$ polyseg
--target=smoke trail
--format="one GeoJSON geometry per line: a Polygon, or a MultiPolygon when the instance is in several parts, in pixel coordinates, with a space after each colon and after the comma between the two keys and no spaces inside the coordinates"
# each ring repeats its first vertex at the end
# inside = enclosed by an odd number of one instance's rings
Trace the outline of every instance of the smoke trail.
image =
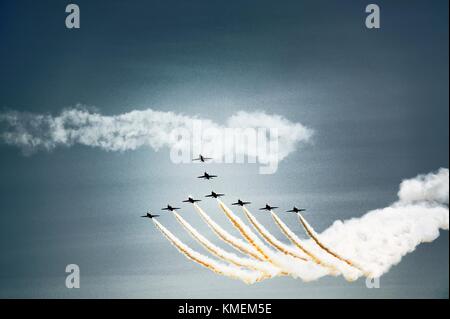
{"type": "Polygon", "coordinates": [[[243,222],[240,218],[235,215],[220,199],[217,199],[220,207],[236,229],[237,229],[246,240],[267,259],[270,260],[269,253],[270,255],[270,251],[259,239],[243,222]]]}
{"type": "Polygon", "coordinates": [[[213,231],[218,237],[239,251],[256,259],[261,261],[265,260],[264,256],[259,253],[253,246],[249,245],[240,239],[230,234],[220,226],[216,223],[195,203],[194,206],[201,217],[213,231]]]}
{"type": "Polygon", "coordinates": [[[271,264],[267,262],[263,262],[255,260],[248,258],[242,258],[232,253],[230,253],[215,245],[202,235],[193,227],[180,215],[175,211],[173,213],[178,221],[194,239],[198,241],[203,247],[211,253],[222,259],[235,265],[241,267],[245,267],[253,270],[257,270],[265,273],[267,278],[271,278],[281,273],[280,269],[275,267],[271,264]]]}
{"type": "MultiPolygon", "coordinates": [[[[318,235],[302,215],[298,214],[299,219],[311,239],[300,241],[275,213],[271,212],[272,217],[283,232],[292,242],[300,244],[308,259],[302,260],[284,252],[298,247],[285,245],[272,236],[244,206],[243,211],[252,224],[269,244],[281,245],[280,250],[274,251],[268,247],[249,229],[247,225],[219,200],[218,204],[233,224],[250,244],[232,236],[215,223],[196,204],[195,206],[200,215],[220,238],[245,254],[251,256],[251,252],[260,259],[264,258],[285,274],[307,281],[316,280],[324,276],[337,274],[322,266],[327,264],[333,266],[348,280],[354,280],[363,275],[375,278],[384,274],[405,255],[415,250],[418,244],[435,240],[439,235],[440,229],[449,230],[448,190],[449,178],[448,169],[442,169],[438,172],[425,175],[420,175],[413,179],[403,181],[398,192],[399,200],[387,207],[371,211],[359,218],[355,218],[345,221],[336,221],[327,229],[318,235]],[[314,255],[321,264],[310,261],[314,255]]],[[[234,265],[224,265],[194,251],[182,243],[166,229],[155,221],[156,225],[178,250],[187,257],[205,267],[223,275],[240,279],[249,284],[271,277],[262,268],[242,269],[234,265]]],[[[251,262],[265,264],[265,262],[243,258],[218,249],[186,222],[184,226],[190,233],[210,251],[227,261],[245,267],[251,268],[251,262]],[[245,264],[243,260],[250,263],[245,264]]],[[[178,215],[181,222],[182,217],[178,215]]]]}
{"type": "Polygon", "coordinates": [[[359,265],[374,277],[378,277],[389,271],[391,267],[399,263],[403,256],[414,251],[419,244],[431,242],[440,236],[440,230],[449,230],[449,169],[441,168],[437,172],[421,175],[402,181],[398,193],[398,201],[387,207],[370,211],[361,217],[343,221],[335,221],[330,227],[320,234],[320,240],[333,248],[334,251],[351,259],[357,261],[359,265]]]}
{"type": "Polygon", "coordinates": [[[241,280],[247,284],[251,284],[262,280],[266,278],[266,275],[258,271],[243,270],[232,265],[226,265],[219,263],[214,260],[207,257],[193,250],[183,243],[167,229],[155,219],[152,220],[156,226],[171,243],[184,255],[189,259],[218,274],[241,280]]]}
{"type": "Polygon", "coordinates": [[[310,257],[314,262],[325,267],[329,268],[336,273],[337,269],[335,267],[329,264],[322,260],[306,248],[304,244],[301,241],[289,228],[278,216],[278,215],[271,211],[271,214],[273,219],[280,229],[290,241],[304,253],[310,257]]]}
{"type": "Polygon", "coordinates": [[[354,262],[346,258],[335,252],[322,243],[319,239],[317,234],[314,230],[309,224],[303,217],[300,213],[297,213],[298,216],[301,223],[305,229],[307,233],[319,247],[332,256],[344,262],[348,265],[357,269],[362,272],[367,276],[370,278],[371,274],[364,270],[358,265],[354,262]]]}
{"type": "MultiPolygon", "coordinates": [[[[0,112],[0,142],[16,146],[22,149],[24,153],[29,155],[38,150],[52,150],[58,147],[71,147],[77,144],[98,148],[109,151],[118,151],[135,150],[141,147],[149,147],[156,151],[162,148],[166,148],[178,150],[185,154],[191,154],[192,143],[198,146],[198,150],[210,150],[215,160],[223,161],[228,153],[232,153],[241,156],[255,156],[261,164],[272,164],[272,158],[278,162],[285,158],[297,148],[299,144],[309,142],[314,132],[309,128],[299,123],[292,122],[286,118],[276,114],[269,114],[259,111],[254,112],[238,111],[226,119],[224,123],[217,123],[210,119],[170,112],[164,112],[150,109],[133,111],[116,115],[105,115],[87,110],[78,104],[75,108],[65,109],[56,115],[27,113],[28,112],[0,112]],[[266,145],[270,145],[271,139],[269,135],[263,134],[258,134],[258,143],[249,143],[245,134],[228,134],[230,129],[240,132],[259,129],[277,129],[277,147],[267,150],[266,145]],[[190,136],[195,136],[198,127],[211,134],[201,134],[198,141],[190,136]],[[185,133],[189,138],[177,139],[176,131],[185,133]],[[204,138],[213,134],[216,138],[204,138]],[[220,139],[222,147],[217,146],[220,139]]],[[[273,173],[277,166],[270,167],[262,166],[260,172],[273,173]]],[[[178,159],[183,162],[190,162],[190,156],[182,156],[178,159]]]]}
{"type": "Polygon", "coordinates": [[[288,274],[296,278],[300,278],[304,281],[312,281],[324,276],[330,274],[329,270],[310,261],[303,257],[299,258],[288,253],[293,250],[282,244],[280,252],[275,252],[270,249],[250,230],[246,224],[227,207],[222,201],[218,200],[219,205],[231,222],[241,233],[246,240],[264,253],[272,263],[281,268],[288,274]]]}
{"type": "Polygon", "coordinates": [[[278,250],[285,254],[304,261],[307,261],[308,259],[301,255],[296,251],[287,246],[274,237],[270,232],[265,229],[249,211],[244,205],[242,208],[245,214],[250,222],[258,232],[263,237],[265,241],[278,250]]]}
{"type": "Polygon", "coordinates": [[[333,243],[333,249],[357,262],[374,277],[379,277],[388,271],[394,265],[398,264],[404,255],[413,252],[418,245],[425,242],[431,242],[439,236],[439,229],[449,230],[449,211],[447,207],[437,206],[431,206],[423,203],[418,205],[397,205],[372,211],[360,218],[343,221],[335,221],[332,226],[320,234],[321,241],[327,243],[333,243]]]}

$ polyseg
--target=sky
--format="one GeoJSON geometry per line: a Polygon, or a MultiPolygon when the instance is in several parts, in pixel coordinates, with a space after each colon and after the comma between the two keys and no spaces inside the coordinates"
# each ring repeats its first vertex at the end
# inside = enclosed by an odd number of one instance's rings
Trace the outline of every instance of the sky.
{"type": "MultiPolygon", "coordinates": [[[[380,289],[367,289],[363,278],[350,284],[340,277],[306,283],[290,278],[277,278],[250,286],[212,273],[182,257],[150,223],[138,217],[148,209],[157,212],[168,203],[179,204],[189,193],[199,198],[213,189],[227,194],[225,202],[240,198],[252,201],[252,210],[269,202],[286,209],[295,204],[309,209],[304,215],[319,233],[337,220],[361,216],[371,210],[395,203],[401,180],[449,167],[448,1],[376,1],[381,9],[381,29],[371,31],[364,26],[366,1],[135,1],[75,1],[81,9],[81,29],[67,30],[64,23],[66,1],[0,1],[0,113],[23,112],[56,116],[79,105],[107,117],[146,109],[208,119],[222,125],[237,111],[274,113],[315,131],[309,142],[300,144],[281,161],[275,174],[261,175],[256,164],[208,164],[207,169],[220,177],[208,183],[194,178],[206,169],[201,165],[171,163],[168,148],[140,147],[134,150],[110,151],[79,144],[59,146],[49,151],[41,150],[27,154],[17,147],[0,141],[0,297],[49,298],[448,298],[449,268],[448,231],[441,231],[441,236],[432,243],[421,245],[381,278],[380,289]],[[81,289],[65,288],[65,266],[74,263],[81,267],[81,289]]],[[[158,219],[185,242],[201,251],[169,214],[158,219]]],[[[183,204],[183,216],[210,239],[214,237],[191,208],[183,204]]],[[[232,233],[233,229],[212,201],[203,201],[202,207],[232,233]]],[[[287,224],[303,238],[307,238],[294,216],[283,216],[287,224]]],[[[261,214],[257,217],[281,239],[269,216],[261,214]]]]}

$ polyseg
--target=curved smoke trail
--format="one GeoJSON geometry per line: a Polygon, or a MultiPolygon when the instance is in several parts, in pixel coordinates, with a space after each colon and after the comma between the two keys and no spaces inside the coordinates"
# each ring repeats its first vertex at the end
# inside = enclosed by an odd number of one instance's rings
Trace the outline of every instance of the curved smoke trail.
{"type": "Polygon", "coordinates": [[[309,256],[311,260],[320,265],[329,268],[335,273],[337,272],[337,269],[333,266],[322,260],[305,247],[305,246],[302,242],[289,228],[278,216],[278,215],[271,211],[272,218],[280,229],[290,241],[304,253],[309,256]]]}
{"type": "Polygon", "coordinates": [[[327,253],[336,258],[344,262],[348,265],[364,273],[367,277],[371,277],[371,274],[364,270],[358,265],[354,262],[350,260],[347,258],[343,257],[329,248],[320,241],[317,234],[314,230],[299,212],[297,214],[302,225],[306,231],[307,233],[316,244],[327,253]]]}
{"type": "Polygon", "coordinates": [[[264,259],[270,260],[270,251],[248,227],[243,223],[241,219],[234,214],[221,200],[217,199],[220,207],[227,217],[231,222],[235,228],[239,231],[244,238],[248,242],[259,252],[266,258],[264,259]]]}
{"type": "Polygon", "coordinates": [[[379,277],[388,272],[391,267],[399,263],[404,256],[414,251],[418,245],[436,240],[440,235],[441,230],[449,231],[449,168],[442,168],[434,172],[419,175],[415,177],[403,180],[400,185],[398,193],[398,200],[389,206],[370,211],[360,217],[342,221],[338,220],[320,234],[320,241],[332,247],[334,251],[352,260],[357,261],[359,266],[370,273],[371,277],[379,277]]]}
{"type": "Polygon", "coordinates": [[[254,247],[237,238],[229,233],[216,223],[195,203],[194,206],[201,217],[205,222],[213,231],[217,236],[231,246],[244,254],[248,255],[260,261],[264,261],[265,260],[264,256],[259,253],[254,247]]]}
{"type": "MultiPolygon", "coordinates": [[[[159,229],[180,252],[193,261],[217,273],[251,283],[272,277],[262,268],[253,267],[251,261],[259,265],[264,257],[284,274],[307,281],[316,280],[327,275],[335,275],[325,263],[334,267],[349,281],[354,280],[363,275],[374,278],[384,274],[394,265],[400,262],[403,256],[414,251],[419,244],[432,241],[439,237],[441,229],[449,230],[449,173],[448,169],[442,169],[437,172],[419,176],[402,182],[398,195],[398,201],[384,208],[373,210],[358,218],[354,218],[344,221],[337,220],[329,227],[318,235],[302,215],[298,214],[300,222],[311,239],[301,241],[275,213],[271,212],[273,220],[283,232],[297,247],[285,245],[272,236],[244,206],[244,213],[261,236],[279,250],[274,251],[249,229],[247,225],[218,199],[219,206],[248,242],[243,241],[227,233],[196,205],[195,206],[200,215],[220,238],[248,256],[255,256],[260,261],[240,257],[219,249],[200,234],[185,221],[184,225],[191,235],[211,252],[232,264],[223,264],[194,251],[181,242],[159,223],[153,220],[159,229]],[[305,261],[285,253],[287,249],[300,253],[305,252],[305,261]],[[312,255],[317,258],[316,262],[311,261],[312,255]],[[234,265],[246,267],[254,270],[240,268],[234,265]]],[[[178,221],[184,221],[180,215],[176,214],[178,221]]]]}
{"type": "Polygon", "coordinates": [[[221,264],[212,259],[201,254],[193,250],[186,245],[182,242],[167,229],[155,219],[152,220],[156,226],[169,241],[173,245],[184,255],[189,259],[204,267],[209,269],[214,272],[218,274],[241,280],[246,283],[250,284],[261,281],[266,278],[266,275],[258,271],[243,270],[232,265],[227,265],[221,264]]]}
{"type": "Polygon", "coordinates": [[[307,261],[308,259],[298,253],[274,237],[265,227],[260,224],[257,220],[249,211],[244,205],[242,208],[245,214],[250,222],[258,232],[264,239],[264,240],[279,251],[285,254],[303,261],[307,261]]]}
{"type": "Polygon", "coordinates": [[[196,240],[207,250],[211,253],[224,260],[237,266],[242,267],[248,268],[253,270],[257,270],[265,273],[269,279],[281,273],[280,269],[267,262],[263,262],[256,260],[248,258],[243,258],[236,255],[232,253],[226,251],[219,247],[215,245],[202,235],[193,227],[179,214],[174,210],[173,213],[178,222],[182,225],[191,236],[196,240]]]}
{"type": "Polygon", "coordinates": [[[272,263],[281,268],[288,274],[296,278],[300,278],[304,281],[309,281],[316,280],[321,277],[330,274],[329,270],[310,261],[305,258],[297,258],[290,254],[285,252],[290,247],[284,246],[280,247],[282,250],[274,252],[263,243],[248,227],[241,219],[237,216],[222,202],[218,200],[219,205],[231,222],[251,244],[264,251],[264,252],[272,263]]]}

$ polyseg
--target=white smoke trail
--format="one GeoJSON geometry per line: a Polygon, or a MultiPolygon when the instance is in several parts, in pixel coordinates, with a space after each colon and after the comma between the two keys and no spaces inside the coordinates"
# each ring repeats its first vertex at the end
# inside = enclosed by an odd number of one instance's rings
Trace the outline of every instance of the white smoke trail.
{"type": "Polygon", "coordinates": [[[302,224],[306,231],[306,232],[311,239],[324,251],[328,254],[344,262],[351,267],[353,267],[366,274],[366,276],[370,277],[372,275],[366,271],[365,271],[353,261],[337,253],[331,249],[326,245],[320,241],[319,236],[314,230],[311,226],[302,215],[303,214],[297,213],[298,216],[301,224],[302,224]]]}
{"type": "Polygon", "coordinates": [[[423,202],[427,202],[437,204],[449,204],[449,170],[445,168],[441,168],[437,172],[418,176],[414,178],[402,181],[398,194],[399,200],[403,205],[423,202]]]}
{"type": "MultiPolygon", "coordinates": [[[[309,253],[317,258],[315,262],[327,268],[330,272],[330,274],[336,276],[340,274],[348,281],[353,281],[361,276],[361,272],[358,270],[338,260],[331,256],[319,247],[317,245],[314,241],[302,241],[300,244],[298,237],[279,219],[275,222],[281,227],[283,227],[283,231],[287,237],[299,244],[309,253]]],[[[275,213],[274,217],[278,217],[275,213]]]]}
{"type": "Polygon", "coordinates": [[[261,272],[257,271],[249,270],[244,270],[232,265],[228,265],[222,264],[193,250],[186,245],[182,242],[167,229],[155,219],[152,220],[156,226],[171,243],[184,255],[191,260],[216,273],[233,278],[239,279],[248,284],[251,284],[262,280],[267,278],[267,276],[261,272]]]}
{"type": "Polygon", "coordinates": [[[313,261],[318,264],[331,269],[335,274],[338,270],[333,266],[321,259],[308,249],[296,235],[289,228],[278,216],[278,215],[271,210],[271,214],[273,219],[280,229],[291,242],[297,247],[313,261]]]}
{"type": "Polygon", "coordinates": [[[263,262],[248,258],[243,258],[236,255],[232,253],[230,253],[215,245],[202,235],[184,219],[181,215],[174,211],[174,215],[179,222],[195,240],[196,240],[207,250],[211,253],[224,260],[237,266],[242,267],[248,268],[253,270],[257,270],[263,272],[270,278],[281,274],[281,270],[278,268],[267,262],[263,262]]]}
{"type": "MultiPolygon", "coordinates": [[[[435,174],[421,175],[413,179],[402,181],[399,192],[399,200],[388,207],[369,212],[360,218],[355,218],[345,221],[335,221],[333,225],[318,235],[301,214],[297,214],[311,239],[301,242],[301,246],[324,264],[330,264],[338,269],[347,280],[354,280],[363,275],[371,277],[379,277],[400,261],[403,256],[413,251],[420,243],[433,241],[438,237],[440,229],[449,230],[448,190],[449,178],[448,169],[442,169],[435,174]]],[[[251,245],[243,242],[227,233],[196,205],[197,211],[218,236],[247,255],[250,250],[271,262],[285,274],[307,281],[316,280],[324,276],[337,274],[309,260],[304,261],[287,254],[273,251],[264,245],[258,237],[231,210],[218,200],[219,205],[233,224],[251,245]]],[[[233,265],[224,265],[194,251],[182,243],[155,220],[156,225],[178,250],[194,261],[218,273],[251,283],[272,277],[263,271],[251,270],[244,270],[233,265]]],[[[247,266],[239,262],[247,259],[230,257],[230,253],[219,250],[186,222],[185,225],[192,235],[211,251],[225,260],[247,266]]],[[[244,213],[263,238],[275,244],[280,244],[256,219],[244,206],[244,213]]],[[[272,216],[277,224],[291,241],[299,241],[298,237],[272,212],[272,216]]],[[[281,251],[294,248],[282,244],[281,251]]]]}
{"type": "Polygon", "coordinates": [[[284,251],[288,250],[293,251],[291,248],[284,245],[281,248],[280,252],[274,252],[269,248],[252,232],[248,226],[225,205],[221,200],[217,199],[220,207],[227,217],[247,241],[266,256],[270,262],[283,269],[288,274],[289,274],[295,278],[299,278],[305,281],[309,281],[316,280],[321,277],[330,274],[329,270],[322,267],[304,258],[299,258],[284,251]]]}
{"type": "Polygon", "coordinates": [[[360,218],[355,218],[345,221],[335,221],[333,225],[317,236],[324,245],[330,247],[338,254],[358,263],[358,265],[373,277],[379,277],[388,271],[394,265],[398,264],[403,256],[413,251],[421,243],[433,241],[439,236],[439,229],[449,230],[449,210],[448,206],[449,190],[449,170],[442,168],[436,173],[432,173],[403,181],[398,192],[399,200],[388,207],[371,211],[360,218]]]}
{"type": "Polygon", "coordinates": [[[281,242],[277,239],[263,226],[259,222],[254,216],[244,205],[242,208],[245,214],[250,222],[267,243],[274,247],[279,251],[285,254],[304,261],[308,261],[308,257],[300,253],[288,246],[281,242]]]}
{"type": "Polygon", "coordinates": [[[267,259],[270,260],[269,256],[271,252],[268,247],[265,246],[259,239],[245,224],[242,220],[238,217],[219,199],[217,199],[219,206],[233,225],[241,234],[248,243],[249,243],[267,259]]]}
{"type": "MultiPolygon", "coordinates": [[[[232,153],[238,156],[254,156],[261,161],[264,156],[276,156],[277,161],[281,161],[294,151],[300,142],[309,142],[314,132],[300,123],[291,122],[283,116],[257,111],[253,112],[239,111],[227,118],[224,123],[216,123],[210,119],[170,112],[157,111],[152,109],[138,110],[111,116],[89,111],[81,105],[77,107],[63,110],[57,115],[37,114],[22,112],[13,112],[0,113],[0,142],[4,142],[21,148],[27,155],[39,150],[51,150],[59,146],[70,147],[76,144],[84,145],[110,151],[119,151],[134,150],[141,147],[149,147],[155,150],[166,147],[181,150],[190,150],[193,142],[189,139],[180,140],[173,133],[177,131],[187,132],[191,137],[200,122],[203,130],[208,131],[226,132],[227,129],[250,129],[255,128],[276,129],[278,134],[277,147],[273,154],[267,154],[266,145],[270,145],[270,137],[261,134],[262,142],[250,145],[242,134],[236,137],[223,133],[223,139],[210,139],[205,135],[200,136],[200,140],[194,147],[201,146],[194,152],[198,154],[204,150],[210,150],[215,160],[223,160],[226,154],[232,153]],[[219,142],[224,145],[218,147],[219,142]]],[[[188,156],[189,162],[192,157],[188,156]]]]}
{"type": "Polygon", "coordinates": [[[251,257],[261,261],[265,260],[264,256],[259,253],[254,247],[250,245],[238,238],[232,235],[225,230],[219,225],[215,222],[195,203],[194,206],[201,217],[217,236],[231,246],[237,250],[251,257]]]}

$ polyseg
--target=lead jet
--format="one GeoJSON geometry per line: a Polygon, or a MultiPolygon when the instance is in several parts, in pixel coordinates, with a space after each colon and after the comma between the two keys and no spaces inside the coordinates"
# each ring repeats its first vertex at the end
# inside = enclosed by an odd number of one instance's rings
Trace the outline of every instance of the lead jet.
{"type": "Polygon", "coordinates": [[[259,209],[259,210],[263,210],[270,211],[276,208],[279,208],[277,207],[273,207],[267,204],[266,203],[265,207],[259,209]]]}
{"type": "Polygon", "coordinates": [[[167,205],[167,207],[160,209],[162,210],[173,211],[177,209],[181,209],[179,208],[170,206],[172,205],[167,205]]]}
{"type": "Polygon", "coordinates": [[[204,174],[200,176],[196,177],[199,178],[209,180],[219,176],[215,175],[208,174],[207,172],[204,172],[204,174]]]}
{"type": "Polygon", "coordinates": [[[298,208],[294,206],[292,210],[285,211],[287,212],[291,212],[296,213],[306,211],[306,209],[300,208],[302,209],[298,209],[298,208]]]}
{"type": "Polygon", "coordinates": [[[159,217],[159,215],[152,215],[151,213],[147,212],[146,215],[140,216],[144,218],[148,218],[153,219],[151,218],[159,217]]]}
{"type": "Polygon", "coordinates": [[[236,205],[243,206],[249,204],[251,204],[251,202],[245,202],[239,199],[238,200],[238,201],[234,203],[230,204],[232,205],[236,205]]]}
{"type": "Polygon", "coordinates": [[[199,154],[199,157],[192,160],[194,161],[207,162],[205,161],[210,160],[213,158],[204,157],[203,155],[199,154]]]}
{"type": "Polygon", "coordinates": [[[204,196],[207,197],[217,198],[226,195],[224,194],[216,193],[213,191],[212,190],[211,194],[204,196]]]}
{"type": "Polygon", "coordinates": [[[182,202],[195,204],[193,203],[198,202],[202,201],[200,200],[193,199],[190,195],[187,200],[183,200],[182,202]]]}

